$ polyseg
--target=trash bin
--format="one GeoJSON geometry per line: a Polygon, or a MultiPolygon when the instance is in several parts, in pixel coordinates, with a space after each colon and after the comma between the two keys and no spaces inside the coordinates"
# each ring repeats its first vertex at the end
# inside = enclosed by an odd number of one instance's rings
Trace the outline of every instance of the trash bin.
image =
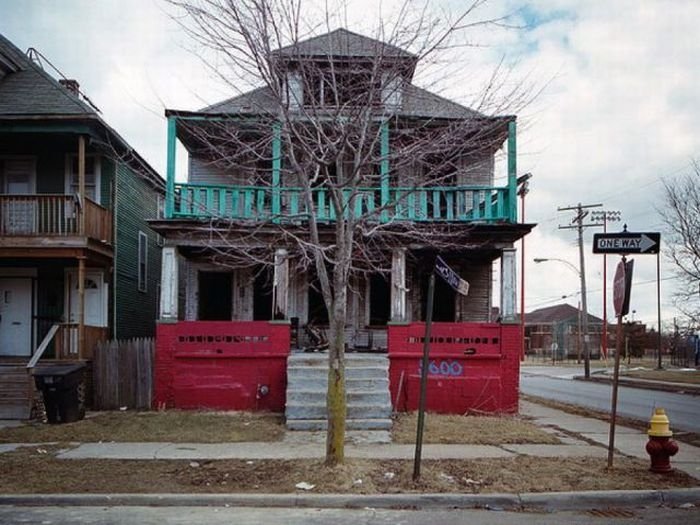
{"type": "Polygon", "coordinates": [[[85,363],[67,363],[41,366],[35,368],[33,373],[36,386],[42,393],[44,401],[48,422],[53,424],[73,422],[83,419],[85,414],[84,400],[80,391],[83,386],[83,371],[85,367],[85,363]]]}

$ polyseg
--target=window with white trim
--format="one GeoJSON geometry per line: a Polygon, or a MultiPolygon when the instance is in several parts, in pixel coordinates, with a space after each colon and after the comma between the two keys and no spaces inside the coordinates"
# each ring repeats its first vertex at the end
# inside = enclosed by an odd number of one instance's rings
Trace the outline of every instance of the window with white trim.
{"type": "Polygon", "coordinates": [[[142,292],[147,292],[147,263],[148,237],[143,231],[139,231],[138,240],[138,290],[142,292]]]}

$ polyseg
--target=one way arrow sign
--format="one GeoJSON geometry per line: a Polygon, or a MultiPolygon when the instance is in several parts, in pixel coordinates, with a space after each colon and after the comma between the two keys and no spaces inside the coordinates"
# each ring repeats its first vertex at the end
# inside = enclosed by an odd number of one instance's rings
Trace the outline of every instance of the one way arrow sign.
{"type": "Polygon", "coordinates": [[[621,233],[612,233],[594,234],[593,241],[593,253],[606,254],[655,254],[659,252],[660,246],[660,233],[656,232],[647,232],[641,233],[627,232],[621,233]]]}

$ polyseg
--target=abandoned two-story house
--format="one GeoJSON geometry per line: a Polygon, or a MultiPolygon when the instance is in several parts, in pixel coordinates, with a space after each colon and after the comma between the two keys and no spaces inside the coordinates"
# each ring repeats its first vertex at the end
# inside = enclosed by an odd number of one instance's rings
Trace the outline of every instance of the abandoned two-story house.
{"type": "Polygon", "coordinates": [[[345,336],[349,367],[356,361],[358,370],[348,374],[349,420],[369,417],[370,406],[352,407],[354,380],[360,389],[379,388],[397,410],[414,409],[417,402],[418,360],[422,346],[428,278],[438,254],[470,284],[468,296],[460,295],[438,278],[433,320],[429,409],[447,411],[515,411],[517,406],[520,336],[515,314],[516,294],[515,243],[533,227],[517,221],[516,130],[514,116],[489,117],[411,84],[418,57],[394,46],[341,29],[276,50],[269,58],[273,80],[262,87],[197,111],[168,110],[168,161],[165,218],[150,223],[164,238],[160,321],[157,334],[155,403],[164,406],[284,410],[313,397],[305,417],[323,419],[325,392],[313,385],[312,370],[324,370],[323,359],[296,350],[320,350],[329,316],[314,265],[308,263],[308,243],[321,242],[331,247],[340,220],[356,228],[357,256],[349,279],[345,336]],[[501,260],[501,319],[491,319],[493,264],[501,260]],[[178,141],[188,152],[187,180],[176,180],[176,149],[178,141]],[[502,151],[507,167],[502,186],[495,183],[495,157],[502,151]]]}
{"type": "Polygon", "coordinates": [[[41,65],[47,61],[32,49],[33,56],[26,55],[0,34],[0,417],[27,417],[32,384],[27,380],[27,366],[41,357],[89,362],[96,343],[108,339],[153,336],[159,292],[160,250],[158,237],[145,221],[158,215],[158,204],[164,193],[164,180],[100,117],[99,112],[80,92],[76,80],[55,80],[41,65]]]}

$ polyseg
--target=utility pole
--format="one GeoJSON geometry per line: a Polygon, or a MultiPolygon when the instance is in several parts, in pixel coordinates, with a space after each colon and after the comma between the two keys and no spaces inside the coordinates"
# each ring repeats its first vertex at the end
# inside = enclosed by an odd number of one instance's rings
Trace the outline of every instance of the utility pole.
{"type": "Polygon", "coordinates": [[[558,229],[577,229],[578,233],[579,261],[580,260],[579,270],[580,276],[581,298],[583,313],[583,327],[584,337],[583,342],[584,364],[584,375],[586,379],[590,379],[590,356],[589,347],[588,318],[586,290],[584,249],[583,244],[583,228],[600,225],[596,224],[584,224],[584,220],[589,213],[588,209],[602,207],[602,204],[583,205],[579,203],[574,207],[559,207],[557,211],[575,211],[576,214],[570,225],[562,226],[561,224],[558,229]]]}

